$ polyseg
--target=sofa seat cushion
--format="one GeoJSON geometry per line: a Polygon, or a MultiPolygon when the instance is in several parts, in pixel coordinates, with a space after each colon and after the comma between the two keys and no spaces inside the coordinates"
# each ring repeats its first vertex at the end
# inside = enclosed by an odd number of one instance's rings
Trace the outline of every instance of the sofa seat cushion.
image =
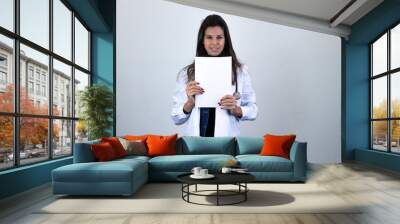
{"type": "MultiPolygon", "coordinates": [[[[80,163],[72,164],[57,168],[52,173],[53,177],[53,181],[62,182],[131,182],[133,177],[135,173],[142,172],[147,169],[147,162],[137,159],[130,159],[132,160],[124,159],[119,160],[104,162],[100,162],[80,163]]],[[[147,173],[143,173],[143,175],[147,176],[147,173]]]]}
{"type": "Polygon", "coordinates": [[[214,172],[218,171],[226,164],[229,159],[235,159],[232,155],[214,154],[204,154],[202,155],[181,155],[165,156],[161,156],[155,157],[149,160],[149,170],[153,172],[157,171],[170,172],[190,172],[193,167],[200,167],[205,168],[210,170],[208,171],[214,172]]]}
{"type": "Polygon", "coordinates": [[[292,161],[289,160],[282,157],[274,156],[264,156],[256,155],[252,154],[254,155],[240,155],[236,156],[237,161],[238,159],[239,165],[243,168],[247,168],[249,172],[293,172],[293,165],[292,161]]]}
{"type": "Polygon", "coordinates": [[[121,161],[128,162],[134,161],[136,160],[146,162],[151,158],[147,156],[131,155],[130,156],[126,156],[126,157],[115,160],[113,162],[117,161],[121,161]]]}

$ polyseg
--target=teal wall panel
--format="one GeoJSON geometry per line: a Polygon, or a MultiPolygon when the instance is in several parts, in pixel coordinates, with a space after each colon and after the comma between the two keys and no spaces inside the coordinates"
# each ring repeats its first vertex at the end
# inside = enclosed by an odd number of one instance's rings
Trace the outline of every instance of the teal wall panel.
{"type": "Polygon", "coordinates": [[[47,183],[51,180],[51,171],[56,168],[62,166],[67,165],[72,163],[72,157],[68,157],[70,158],[65,158],[27,166],[5,171],[0,172],[0,199],[11,196],[13,195],[47,183]]]}
{"type": "Polygon", "coordinates": [[[355,160],[358,161],[366,163],[370,165],[371,165],[388,169],[395,171],[400,172],[400,155],[373,150],[363,149],[356,149],[355,152],[355,160]]]}
{"type": "Polygon", "coordinates": [[[369,90],[368,51],[368,45],[346,45],[346,77],[346,82],[345,86],[346,92],[346,100],[345,104],[346,111],[345,115],[346,139],[344,154],[343,153],[344,160],[354,160],[354,149],[358,147],[368,148],[369,137],[369,90]]]}
{"type": "MultiPolygon", "coordinates": [[[[114,83],[114,37],[113,33],[92,33],[92,83],[99,83],[108,86],[115,96],[114,83]]],[[[112,136],[115,132],[115,120],[113,115],[113,125],[108,131],[112,136]]],[[[114,108],[114,114],[115,112],[115,106],[114,108]]]]}
{"type": "Polygon", "coordinates": [[[92,33],[92,61],[93,83],[100,83],[104,84],[112,89],[113,89],[113,69],[114,65],[113,58],[113,33],[92,33]]]}

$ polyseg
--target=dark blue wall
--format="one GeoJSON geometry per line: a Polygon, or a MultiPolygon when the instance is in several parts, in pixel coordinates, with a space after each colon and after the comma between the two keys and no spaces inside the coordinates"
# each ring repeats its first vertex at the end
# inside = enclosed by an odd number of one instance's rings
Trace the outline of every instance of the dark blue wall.
{"type": "Polygon", "coordinates": [[[42,185],[51,181],[51,171],[56,168],[62,166],[72,163],[72,157],[57,160],[49,161],[43,163],[27,166],[5,171],[0,172],[0,199],[22,192],[38,186],[42,185]]]}
{"type": "MultiPolygon", "coordinates": [[[[114,55],[113,57],[114,49],[114,36],[112,32],[108,33],[92,33],[92,75],[93,73],[92,79],[93,83],[99,83],[103,84],[107,86],[112,90],[113,94],[115,96],[114,83],[114,55]]],[[[115,135],[115,116],[113,116],[113,126],[108,131],[111,135],[115,135]]],[[[114,108],[114,114],[115,112],[115,106],[114,108]]],[[[114,101],[115,101],[115,97],[114,97],[114,101]]]]}
{"type": "MultiPolygon", "coordinates": [[[[92,36],[91,40],[92,46],[91,56],[92,64],[91,68],[93,75],[92,79],[93,83],[103,83],[110,87],[115,94],[114,76],[114,70],[115,51],[114,47],[115,41],[115,0],[91,0],[87,1],[77,0],[67,0],[66,2],[70,4],[72,8],[76,11],[92,31],[92,36]]],[[[72,163],[72,157],[50,161],[0,172],[0,199],[16,194],[47,183],[51,180],[51,171],[56,168],[62,166],[72,163]]]]}
{"type": "Polygon", "coordinates": [[[345,136],[343,147],[343,160],[351,160],[355,159],[360,161],[390,169],[397,169],[391,162],[397,156],[389,155],[393,157],[388,161],[386,155],[382,157],[379,152],[369,150],[370,129],[369,118],[369,107],[370,103],[369,90],[369,49],[368,44],[393,25],[400,21],[400,0],[385,0],[385,1],[361,19],[351,27],[352,31],[349,40],[344,43],[345,58],[343,59],[345,68],[344,71],[345,85],[343,89],[345,97],[344,107],[343,108],[345,117],[344,121],[345,129],[342,134],[345,136]],[[355,153],[356,149],[364,151],[355,153]],[[378,164],[375,160],[381,160],[378,164]]]}
{"type": "Polygon", "coordinates": [[[109,131],[111,135],[115,135],[115,104],[116,100],[115,81],[115,46],[116,14],[116,2],[112,0],[98,0],[97,6],[104,18],[104,20],[108,26],[108,32],[101,32],[93,31],[91,40],[92,46],[92,72],[93,76],[92,79],[93,83],[100,83],[104,84],[109,87],[112,91],[114,96],[114,106],[113,127],[110,128],[109,131]]]}

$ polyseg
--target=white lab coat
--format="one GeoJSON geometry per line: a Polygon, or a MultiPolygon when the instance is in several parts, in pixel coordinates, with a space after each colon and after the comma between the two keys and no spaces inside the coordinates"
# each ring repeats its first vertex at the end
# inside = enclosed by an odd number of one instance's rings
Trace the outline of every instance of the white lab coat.
{"type": "MultiPolygon", "coordinates": [[[[241,96],[238,102],[242,110],[243,116],[239,119],[234,116],[229,114],[228,110],[217,107],[215,115],[215,125],[214,136],[239,136],[240,132],[239,127],[239,121],[250,120],[255,120],[258,113],[258,108],[256,104],[256,96],[251,84],[251,79],[246,65],[242,65],[242,67],[238,69],[238,90],[241,96]]],[[[183,112],[183,107],[187,99],[186,91],[187,79],[187,70],[183,69],[179,73],[177,78],[176,87],[173,97],[173,104],[171,114],[172,119],[176,125],[184,125],[183,134],[185,136],[200,136],[200,108],[194,107],[189,115],[183,112]]],[[[235,90],[235,85],[232,85],[232,95],[235,90]]]]}

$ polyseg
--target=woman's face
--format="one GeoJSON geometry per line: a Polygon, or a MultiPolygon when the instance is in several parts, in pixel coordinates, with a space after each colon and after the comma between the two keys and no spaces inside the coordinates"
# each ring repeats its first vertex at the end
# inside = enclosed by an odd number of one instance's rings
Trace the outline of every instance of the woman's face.
{"type": "Polygon", "coordinates": [[[210,27],[206,28],[204,38],[203,44],[209,56],[219,56],[223,50],[224,49],[225,41],[224,33],[223,29],[219,26],[213,26],[215,27],[210,27]]]}

